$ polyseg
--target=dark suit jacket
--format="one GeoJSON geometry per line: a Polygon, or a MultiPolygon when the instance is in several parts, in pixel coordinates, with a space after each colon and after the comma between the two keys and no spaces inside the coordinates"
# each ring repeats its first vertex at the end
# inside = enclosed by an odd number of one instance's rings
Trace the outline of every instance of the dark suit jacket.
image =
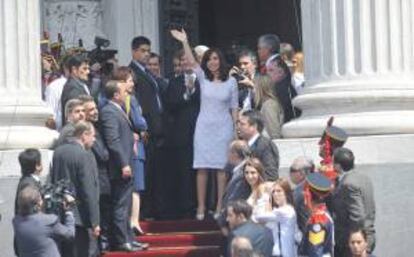
{"type": "Polygon", "coordinates": [[[350,229],[361,226],[366,230],[368,239],[368,250],[373,251],[375,244],[375,228],[374,224],[375,220],[375,202],[372,182],[368,177],[354,170],[346,173],[336,188],[333,195],[333,207],[335,226],[335,238],[338,245],[346,245],[350,229]]]}
{"type": "Polygon", "coordinates": [[[38,213],[26,216],[22,216],[18,215],[13,218],[13,226],[18,249],[19,253],[19,257],[57,257],[61,256],[57,246],[56,239],[64,239],[66,240],[73,239],[75,235],[75,229],[73,213],[69,212],[66,212],[63,224],[59,222],[59,218],[53,214],[38,213]]]}
{"type": "Polygon", "coordinates": [[[71,142],[60,146],[54,151],[51,174],[51,182],[54,183],[62,179],[69,179],[73,186],[76,194],[77,205],[74,209],[76,224],[77,225],[89,228],[98,225],[100,221],[99,214],[99,186],[97,166],[93,153],[84,149],[79,143],[73,141],[71,142]]]}
{"type": "Polygon", "coordinates": [[[200,93],[198,80],[195,83],[195,92],[186,99],[184,96],[187,89],[185,85],[185,78],[184,74],[171,80],[167,89],[164,95],[165,107],[168,119],[165,125],[169,128],[166,131],[168,140],[172,146],[185,146],[192,145],[196,122],[200,107],[200,93]]]}
{"type": "Polygon", "coordinates": [[[272,231],[266,227],[260,224],[255,223],[250,220],[240,225],[231,231],[228,238],[229,254],[230,255],[231,242],[234,238],[239,236],[248,238],[252,244],[253,250],[261,254],[265,257],[271,257],[272,253],[274,242],[272,231]]]}
{"type": "Polygon", "coordinates": [[[262,163],[265,169],[264,179],[267,181],[273,181],[278,179],[279,159],[279,155],[277,146],[269,139],[264,137],[260,135],[250,148],[253,156],[257,157],[262,163]]]}
{"type": "Polygon", "coordinates": [[[108,102],[102,109],[100,113],[101,130],[104,141],[109,151],[109,174],[112,179],[120,179],[122,174],[122,168],[129,165],[132,170],[133,147],[134,139],[131,124],[128,117],[124,111],[116,106],[113,102],[108,102]]]}
{"type": "Polygon", "coordinates": [[[89,94],[78,80],[71,77],[67,80],[67,81],[63,88],[63,90],[61,96],[62,119],[62,121],[63,126],[66,122],[65,111],[65,107],[66,103],[70,100],[78,97],[81,95],[89,95],[89,94]]]}
{"type": "Polygon", "coordinates": [[[310,216],[310,212],[306,206],[305,207],[304,198],[304,191],[303,193],[305,181],[297,185],[293,192],[293,198],[295,211],[297,215],[297,221],[299,229],[301,230],[304,235],[305,233],[306,225],[310,216]]]}
{"type": "Polygon", "coordinates": [[[134,74],[135,94],[142,108],[142,112],[145,119],[147,121],[149,133],[155,137],[163,137],[162,112],[158,105],[157,98],[157,94],[161,102],[161,86],[159,87],[150,76],[143,71],[132,61],[129,66],[132,70],[134,74]]]}
{"type": "Polygon", "coordinates": [[[24,176],[20,178],[17,188],[16,192],[15,201],[15,209],[14,213],[17,214],[17,199],[19,192],[25,188],[25,187],[30,186],[34,187],[40,190],[41,188],[41,183],[34,178],[30,175],[26,176],[24,176]]]}
{"type": "Polygon", "coordinates": [[[231,178],[227,185],[223,195],[222,202],[223,207],[217,220],[218,226],[222,227],[226,226],[226,212],[227,206],[229,202],[238,200],[243,199],[247,199],[251,193],[250,187],[244,177],[244,173],[243,171],[244,165],[242,165],[234,170],[231,178]]]}
{"type": "Polygon", "coordinates": [[[109,178],[108,169],[109,154],[108,149],[107,149],[99,129],[97,127],[95,130],[96,132],[95,137],[96,139],[91,149],[95,157],[95,159],[97,163],[98,170],[99,184],[100,194],[110,195],[111,190],[109,178]]]}

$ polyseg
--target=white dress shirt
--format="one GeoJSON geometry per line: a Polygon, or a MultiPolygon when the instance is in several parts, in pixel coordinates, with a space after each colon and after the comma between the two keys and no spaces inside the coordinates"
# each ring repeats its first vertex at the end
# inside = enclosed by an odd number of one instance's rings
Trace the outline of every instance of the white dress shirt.
{"type": "Polygon", "coordinates": [[[45,101],[47,105],[47,106],[51,108],[53,112],[53,117],[55,121],[57,130],[60,131],[62,127],[62,116],[61,97],[64,85],[66,84],[67,80],[67,78],[63,76],[60,77],[52,82],[46,87],[45,94],[45,101]]]}

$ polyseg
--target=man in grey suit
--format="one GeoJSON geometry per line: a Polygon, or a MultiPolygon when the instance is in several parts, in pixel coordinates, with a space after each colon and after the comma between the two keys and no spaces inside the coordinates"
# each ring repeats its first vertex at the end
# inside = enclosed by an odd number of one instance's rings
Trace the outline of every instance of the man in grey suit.
{"type": "Polygon", "coordinates": [[[13,220],[13,226],[16,239],[19,257],[60,257],[60,255],[56,240],[72,240],[75,235],[75,229],[73,213],[67,210],[65,212],[63,224],[59,222],[59,217],[53,214],[45,214],[40,211],[43,203],[39,190],[33,186],[27,186],[19,192],[18,199],[18,211],[13,220]]]}
{"type": "Polygon", "coordinates": [[[290,179],[296,186],[293,191],[293,198],[294,206],[297,216],[297,223],[299,228],[303,234],[305,233],[306,225],[311,213],[309,209],[305,206],[304,195],[304,189],[307,175],[314,172],[314,165],[313,161],[303,156],[300,156],[295,159],[290,167],[290,179]]]}
{"type": "Polygon", "coordinates": [[[109,101],[102,109],[100,113],[101,129],[102,135],[109,152],[108,170],[111,181],[113,211],[112,215],[113,227],[112,231],[116,250],[131,252],[133,251],[142,250],[142,245],[135,241],[130,224],[130,211],[132,203],[133,182],[132,177],[133,177],[131,165],[132,165],[134,136],[133,136],[132,125],[128,117],[123,108],[127,94],[126,88],[122,86],[116,81],[109,81],[105,87],[105,93],[106,97],[109,101]]]}
{"type": "Polygon", "coordinates": [[[252,212],[252,207],[244,200],[237,200],[237,201],[229,203],[227,207],[227,219],[229,226],[231,230],[228,239],[228,256],[230,256],[231,249],[231,243],[234,237],[245,237],[249,239],[252,245],[254,251],[260,254],[265,257],[269,257],[271,256],[274,243],[273,235],[270,229],[260,224],[252,222],[250,219],[252,212]]]}
{"type": "Polygon", "coordinates": [[[347,244],[350,230],[361,227],[367,232],[368,252],[373,252],[375,245],[375,206],[373,185],[369,177],[354,170],[354,156],[351,150],[342,147],[334,150],[334,168],[339,174],[338,183],[333,193],[333,209],[335,229],[335,257],[349,256],[349,251],[347,244]]]}
{"type": "Polygon", "coordinates": [[[92,124],[88,122],[80,121],[74,125],[74,139],[66,144],[59,146],[54,153],[51,174],[51,179],[52,183],[56,183],[62,179],[69,180],[73,187],[76,196],[77,204],[74,209],[76,225],[75,247],[67,246],[62,252],[66,256],[97,256],[97,243],[96,239],[100,233],[99,194],[99,186],[97,166],[95,158],[90,150],[95,140],[95,130],[92,124]]]}
{"type": "Polygon", "coordinates": [[[259,159],[262,163],[265,169],[264,179],[267,181],[274,181],[278,179],[279,159],[279,155],[277,146],[269,139],[261,135],[264,125],[262,118],[259,112],[253,110],[249,110],[242,113],[239,117],[238,124],[238,128],[240,137],[246,141],[249,146],[253,156],[259,159]]]}

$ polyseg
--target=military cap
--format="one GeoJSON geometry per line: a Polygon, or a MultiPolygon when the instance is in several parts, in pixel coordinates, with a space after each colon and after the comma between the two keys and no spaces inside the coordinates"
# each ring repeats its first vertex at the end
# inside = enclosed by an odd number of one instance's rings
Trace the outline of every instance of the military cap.
{"type": "Polygon", "coordinates": [[[332,188],[332,182],[324,175],[320,173],[316,172],[317,173],[313,173],[309,174],[306,178],[306,181],[309,186],[310,190],[316,193],[319,193],[324,194],[330,192],[330,191],[332,188]]]}
{"type": "Polygon", "coordinates": [[[344,142],[347,140],[348,136],[346,132],[342,129],[336,126],[330,126],[325,129],[325,134],[331,138],[337,141],[345,143],[344,142]]]}

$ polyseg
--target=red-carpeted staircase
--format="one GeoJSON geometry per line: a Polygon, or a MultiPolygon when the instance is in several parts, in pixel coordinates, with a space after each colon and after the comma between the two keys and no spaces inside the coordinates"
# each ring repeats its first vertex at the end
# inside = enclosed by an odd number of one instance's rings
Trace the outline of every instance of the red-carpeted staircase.
{"type": "Polygon", "coordinates": [[[221,256],[224,239],[215,222],[211,220],[202,221],[190,220],[180,220],[176,221],[155,221],[141,222],[141,227],[147,233],[139,237],[139,241],[151,244],[148,250],[130,253],[118,252],[109,252],[102,255],[105,257],[187,257],[217,257],[221,256]]]}

